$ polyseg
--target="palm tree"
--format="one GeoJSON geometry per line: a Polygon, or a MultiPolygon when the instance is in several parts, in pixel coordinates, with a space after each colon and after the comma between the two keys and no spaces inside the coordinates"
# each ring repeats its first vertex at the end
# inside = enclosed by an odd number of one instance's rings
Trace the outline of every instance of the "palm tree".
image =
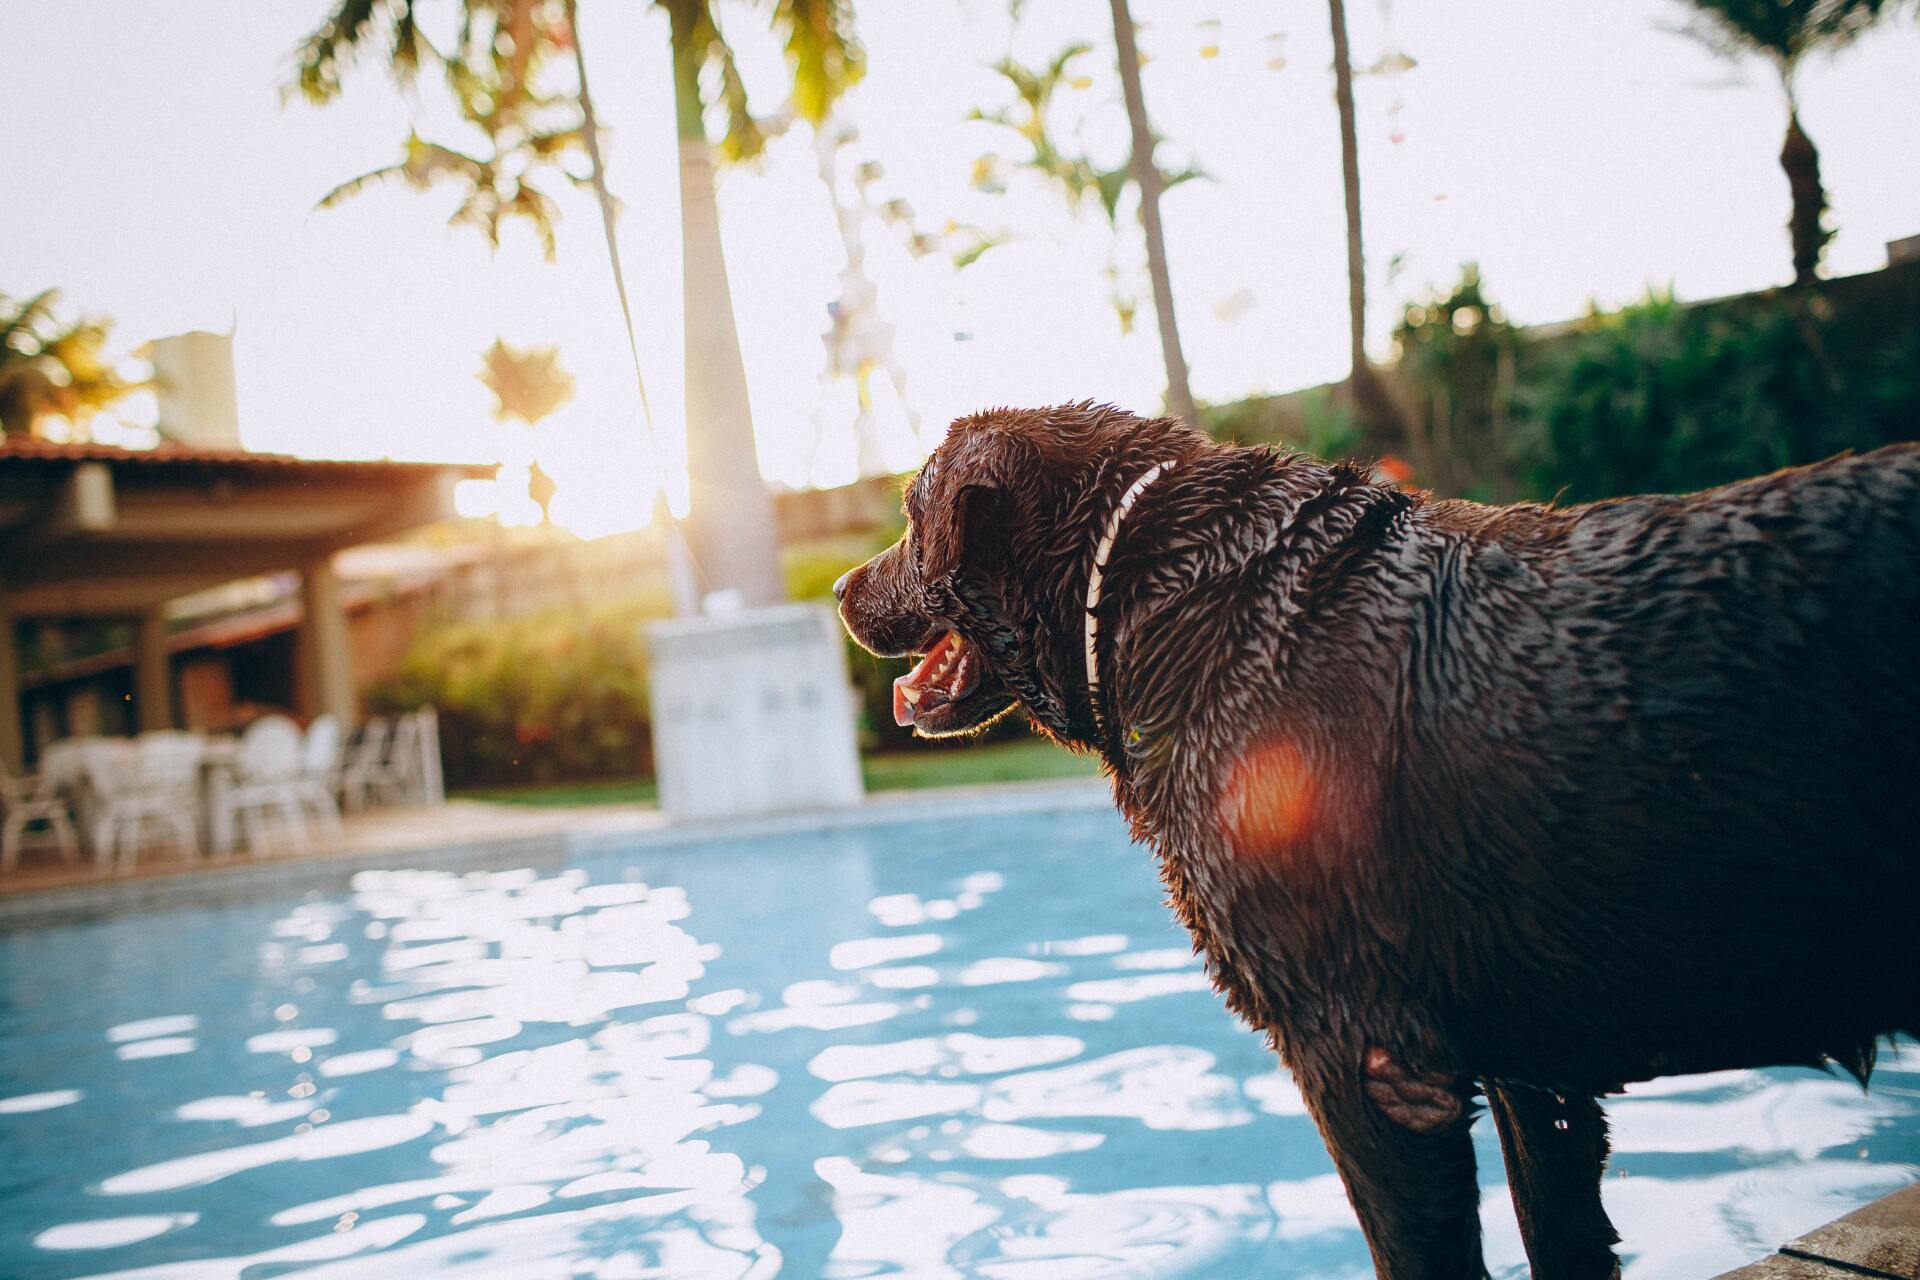
{"type": "Polygon", "coordinates": [[[1787,179],[1792,203],[1788,226],[1796,286],[1813,282],[1832,230],[1823,223],[1828,201],[1820,179],[1818,153],[1799,120],[1795,76],[1804,55],[1817,49],[1835,50],[1852,41],[1887,12],[1900,7],[1901,0],[1688,0],[1697,16],[1681,30],[1728,59],[1757,54],[1772,63],[1780,81],[1787,110],[1786,133],[1779,159],[1787,179]]]}
{"type": "MultiPolygon", "coordinates": [[[[705,592],[729,592],[746,605],[770,604],[785,596],[770,498],[758,470],[747,390],[719,232],[713,177],[716,149],[722,161],[748,160],[763,149],[766,136],[752,114],[732,52],[719,30],[714,0],[654,0],[669,16],[681,193],[689,472],[692,488],[689,541],[705,592]],[[718,108],[724,122],[718,146],[708,136],[705,115],[710,105],[718,108]],[[719,100],[709,105],[701,86],[703,72],[712,74],[719,100]]],[[[540,156],[524,139],[556,132],[527,124],[555,101],[569,102],[570,113],[587,108],[584,84],[570,98],[544,99],[534,90],[543,57],[569,46],[584,69],[570,3],[556,10],[549,0],[464,0],[463,38],[451,57],[444,57],[416,32],[410,0],[344,0],[301,49],[295,84],[321,101],[338,91],[341,61],[353,50],[383,37],[393,75],[408,80],[424,60],[434,59],[477,79],[481,96],[506,101],[496,129],[477,119],[495,143],[495,157],[514,156],[521,166],[540,156]]],[[[864,54],[852,31],[851,0],[772,0],[772,21],[793,75],[795,110],[813,123],[821,120],[864,70],[864,54]]],[[[605,184],[596,143],[588,177],[605,201],[605,184]]],[[[540,202],[527,196],[519,204],[503,199],[504,217],[532,211],[540,202]]],[[[483,173],[444,159],[455,175],[483,173]]],[[[478,217],[484,220],[492,204],[483,196],[478,217]]]]}
{"type": "Polygon", "coordinates": [[[537,0],[468,0],[452,49],[441,51],[417,27],[412,0],[347,0],[300,48],[291,88],[321,106],[341,93],[343,67],[358,47],[384,34],[391,75],[403,86],[413,84],[423,61],[440,67],[464,125],[486,141],[486,153],[475,155],[410,133],[398,161],[344,182],[321,198],[319,207],[332,208],[375,185],[395,180],[422,191],[447,183],[462,189],[462,198],[449,223],[478,228],[497,250],[503,223],[513,218],[529,222],[550,261],[556,252],[557,204],[537,183],[550,168],[579,186],[588,178],[567,168],[565,161],[583,142],[568,99],[539,92],[536,83],[564,33],[537,0]]]}
{"type": "MultiPolygon", "coordinates": [[[[1017,134],[1028,150],[1017,166],[1034,172],[1058,189],[1076,214],[1089,196],[1097,199],[1111,228],[1117,231],[1120,201],[1129,182],[1137,184],[1138,163],[1144,155],[1151,170],[1153,214],[1148,217],[1146,187],[1142,187],[1141,214],[1168,382],[1167,400],[1170,411],[1190,422],[1198,422],[1173,313],[1170,281],[1159,227],[1158,196],[1174,186],[1206,175],[1196,166],[1167,172],[1152,161],[1152,134],[1148,132],[1144,150],[1136,133],[1128,161],[1118,168],[1102,169],[1086,155],[1067,152],[1055,137],[1052,116],[1055,95],[1062,85],[1083,85],[1071,64],[1092,48],[1079,42],[1068,44],[1043,67],[1026,67],[1009,56],[991,67],[1014,91],[1014,101],[1005,108],[972,110],[969,118],[1001,126],[1017,134]]],[[[977,189],[997,194],[1004,193],[1000,156],[990,153],[975,160],[972,182],[977,189]]],[[[1111,257],[1106,271],[1114,286],[1112,301],[1124,332],[1131,331],[1137,303],[1119,288],[1120,270],[1111,257]]],[[[1010,238],[1004,235],[982,235],[954,260],[962,268],[1010,238]]],[[[1137,89],[1138,56],[1136,50],[1121,60],[1133,64],[1137,89]]]]}
{"type": "Polygon", "coordinates": [[[1329,0],[1336,102],[1339,120],[1347,238],[1347,268],[1349,292],[1350,373],[1348,383],[1348,402],[1368,448],[1378,451],[1398,442],[1405,434],[1397,409],[1368,360],[1365,348],[1366,291],[1356,122],[1352,83],[1353,77],[1343,0],[1329,0]]]}
{"type": "Polygon", "coordinates": [[[1160,198],[1166,185],[1153,157],[1156,140],[1148,120],[1140,78],[1140,62],[1135,37],[1135,28],[1127,0],[1109,0],[1118,51],[1118,65],[1131,132],[1130,174],[1139,192],[1139,215],[1145,238],[1149,272],[1167,381],[1167,402],[1172,415],[1199,426],[1200,418],[1190,391],[1188,370],[1178,333],[1160,211],[1160,198]]]}
{"type": "Polygon", "coordinates": [[[143,384],[119,376],[103,355],[112,322],[84,317],[62,325],[54,314],[59,292],[51,288],[18,303],[0,292],[0,435],[32,435],[42,418],[63,417],[82,430],[92,416],[143,384]]]}

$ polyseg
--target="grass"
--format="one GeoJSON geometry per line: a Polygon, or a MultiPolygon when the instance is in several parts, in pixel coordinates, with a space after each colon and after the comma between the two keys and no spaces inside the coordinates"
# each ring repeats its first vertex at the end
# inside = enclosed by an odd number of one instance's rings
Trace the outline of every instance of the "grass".
{"type": "MultiPolygon", "coordinates": [[[[1035,737],[983,745],[935,746],[917,750],[863,757],[862,773],[869,792],[978,784],[1097,777],[1098,764],[1035,737]]],[[[457,798],[529,806],[568,806],[654,803],[657,791],[652,779],[608,780],[465,789],[454,792],[457,798]]]]}
{"type": "Polygon", "coordinates": [[[981,745],[933,746],[924,749],[864,757],[862,764],[866,787],[871,791],[927,788],[974,784],[1095,777],[1099,774],[1098,763],[1090,757],[1077,755],[1037,737],[981,745]]]}

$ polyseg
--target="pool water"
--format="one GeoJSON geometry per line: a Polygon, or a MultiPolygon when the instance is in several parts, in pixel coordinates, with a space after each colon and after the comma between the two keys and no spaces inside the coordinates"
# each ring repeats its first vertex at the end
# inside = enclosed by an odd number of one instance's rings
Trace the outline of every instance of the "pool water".
{"type": "MultiPolygon", "coordinates": [[[[148,909],[75,922],[9,925],[0,936],[0,1276],[301,1277],[836,1277],[1365,1276],[1366,1250],[1314,1127],[1260,1040],[1225,1014],[1168,915],[1149,859],[1108,812],[1081,811],[737,841],[628,847],[512,871],[364,870],[336,890],[148,909]]],[[[1631,1251],[1630,1278],[1711,1276],[1920,1174],[1920,1061],[1910,1048],[1883,1065],[1873,1094],[1814,1071],[1745,1072],[1664,1082],[1613,1103],[1617,1155],[1605,1196],[1631,1251]]],[[[1498,1275],[1525,1274],[1490,1124],[1478,1124],[1489,1259],[1498,1275]]]]}

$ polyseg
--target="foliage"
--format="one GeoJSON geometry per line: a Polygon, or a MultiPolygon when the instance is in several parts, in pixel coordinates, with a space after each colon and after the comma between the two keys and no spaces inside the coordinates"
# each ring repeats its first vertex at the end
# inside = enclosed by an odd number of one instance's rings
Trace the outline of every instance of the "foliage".
{"type": "Polygon", "coordinates": [[[579,185],[588,177],[568,167],[566,159],[583,145],[572,97],[544,86],[548,64],[570,47],[571,37],[563,6],[554,0],[465,0],[453,45],[441,50],[420,30],[414,0],[344,0],[297,51],[294,79],[287,88],[322,106],[341,93],[344,69],[354,53],[378,40],[384,45],[391,77],[411,88],[423,63],[438,66],[467,132],[485,144],[473,153],[410,132],[399,161],[344,182],[321,199],[320,208],[333,207],[374,185],[397,180],[419,191],[450,183],[461,189],[463,197],[449,223],[476,227],[497,248],[503,223],[517,218],[531,224],[548,258],[554,256],[557,206],[540,184],[550,172],[579,185]]]}
{"type": "MultiPolygon", "coordinates": [[[[555,609],[508,619],[442,622],[423,631],[393,671],[368,689],[369,708],[385,714],[431,704],[440,710],[447,775],[458,786],[506,786],[647,775],[651,769],[644,626],[672,612],[662,591],[587,607],[555,609]]],[[[904,659],[877,659],[848,640],[849,672],[861,702],[861,746],[885,751],[928,747],[893,725],[891,682],[911,665],[904,659]]],[[[892,541],[895,530],[792,550],[785,556],[787,591],[794,600],[831,600],[831,584],[843,573],[892,541]]],[[[1025,732],[1016,716],[989,732],[990,741],[1020,736],[1025,732]]]]}
{"type": "MultiPolygon", "coordinates": [[[[578,85],[550,69],[571,55],[576,37],[569,0],[461,0],[459,29],[450,47],[440,48],[422,31],[418,18],[419,0],[338,0],[337,6],[295,52],[295,69],[287,89],[320,106],[342,93],[347,66],[361,52],[378,52],[396,83],[412,88],[423,65],[439,68],[468,134],[484,143],[472,151],[410,133],[398,161],[345,182],[322,198],[321,207],[332,207],[376,184],[398,180],[419,191],[450,183],[464,193],[450,223],[477,227],[497,249],[503,223],[519,218],[533,227],[549,260],[555,255],[557,205],[542,185],[550,175],[584,186],[591,176],[567,163],[584,146],[578,85]]],[[[864,72],[864,53],[852,30],[852,12],[847,0],[772,0],[772,22],[793,73],[793,108],[816,123],[864,72]]],[[[669,14],[677,52],[718,89],[712,106],[720,119],[719,153],[730,162],[752,159],[764,150],[767,131],[751,112],[744,83],[710,0],[655,0],[669,14]]]]}
{"type": "Polygon", "coordinates": [[[1500,479],[1504,472],[1508,415],[1511,407],[1520,334],[1486,292],[1476,263],[1463,266],[1460,281],[1447,292],[1408,303],[1394,335],[1402,380],[1419,389],[1418,402],[1406,429],[1409,454],[1422,483],[1446,494],[1487,498],[1506,497],[1500,479]]]}
{"type": "Polygon", "coordinates": [[[59,291],[50,289],[18,302],[0,292],[0,434],[32,434],[43,417],[64,417],[81,430],[95,414],[143,384],[120,376],[104,356],[112,321],[90,316],[62,322],[55,314],[59,291]]]}
{"type": "Polygon", "coordinates": [[[1858,37],[1888,11],[1898,8],[1901,0],[1685,0],[1696,14],[1681,30],[1726,58],[1748,53],[1761,54],[1782,65],[1790,65],[1814,49],[1836,49],[1858,37]]]}
{"type": "Polygon", "coordinates": [[[1832,315],[1796,295],[1763,295],[1718,305],[1680,306],[1668,291],[1609,315],[1593,313],[1574,334],[1548,347],[1521,382],[1515,453],[1528,487],[1535,495],[1581,501],[1639,492],[1686,492],[1853,449],[1867,449],[1912,436],[1920,416],[1920,325],[1885,326],[1866,316],[1832,315]]]}
{"type": "MultiPolygon", "coordinates": [[[[1454,288],[1410,304],[1397,331],[1400,365],[1384,372],[1419,409],[1408,444],[1418,483],[1448,496],[1583,501],[1634,493],[1690,491],[1849,450],[1867,450],[1920,434],[1920,267],[1901,267],[1813,286],[1688,306],[1664,292],[1613,313],[1595,311],[1575,325],[1528,331],[1510,326],[1471,265],[1454,288]]],[[[1324,388],[1207,407],[1206,424],[1215,437],[1245,443],[1276,443],[1326,457],[1348,456],[1361,444],[1341,401],[1324,388]]]]}
{"type": "Polygon", "coordinates": [[[369,706],[379,712],[394,712],[430,704],[440,710],[447,777],[455,785],[503,784],[636,775],[651,771],[644,624],[669,612],[663,599],[639,597],[585,610],[552,610],[513,619],[449,623],[425,630],[396,669],[368,691],[369,706]]]}
{"type": "MultiPolygon", "coordinates": [[[[1026,153],[1012,160],[992,151],[975,160],[970,181],[976,190],[1001,195],[1008,189],[1009,168],[1034,173],[1063,196],[1070,211],[1078,215],[1090,197],[1097,202],[1110,228],[1117,231],[1121,198],[1132,181],[1130,164],[1124,156],[1116,166],[1102,167],[1089,154],[1069,150],[1060,140],[1060,127],[1056,115],[1056,97],[1062,87],[1084,90],[1093,82],[1072,65],[1092,48],[1087,43],[1069,43],[1044,66],[1028,67],[1009,56],[990,67],[1012,90],[1011,102],[993,109],[974,108],[968,119],[995,125],[1017,136],[1026,153]]],[[[1130,332],[1138,304],[1122,285],[1120,268],[1110,255],[1106,270],[1111,300],[1124,332],[1130,332]]],[[[1161,172],[1163,190],[1207,176],[1199,167],[1191,165],[1161,172]]],[[[1003,237],[974,246],[972,251],[955,257],[956,267],[964,268],[1007,238],[1003,237]]]]}
{"type": "Polygon", "coordinates": [[[575,378],[560,365],[557,346],[514,348],[499,337],[484,354],[482,371],[476,376],[493,394],[496,400],[495,419],[502,422],[515,418],[532,427],[570,401],[575,389],[575,378]]]}
{"type": "MultiPolygon", "coordinates": [[[[1072,68],[1072,63],[1092,50],[1088,43],[1069,43],[1044,66],[1030,69],[1008,56],[991,67],[1014,92],[1009,104],[990,110],[975,108],[967,118],[999,126],[1019,135],[1028,152],[1011,163],[993,152],[976,159],[972,177],[974,188],[994,194],[1004,193],[1006,165],[1037,173],[1062,193],[1070,209],[1077,213],[1088,197],[1096,198],[1110,226],[1117,226],[1120,199],[1131,180],[1130,166],[1125,159],[1113,167],[1101,167],[1087,154],[1067,151],[1058,140],[1058,125],[1054,115],[1055,96],[1062,85],[1079,90],[1090,86],[1092,80],[1072,68]]],[[[1163,189],[1209,176],[1195,165],[1161,172],[1163,189]]]]}
{"type": "Polygon", "coordinates": [[[1242,444],[1268,444],[1302,452],[1319,459],[1336,460],[1353,457],[1362,444],[1360,429],[1348,402],[1330,387],[1315,387],[1288,397],[1252,397],[1240,401],[1207,405],[1204,410],[1204,427],[1218,440],[1242,444]]]}
{"type": "Polygon", "coordinates": [[[865,75],[865,53],[854,30],[852,7],[847,0],[775,0],[773,23],[776,31],[784,33],[784,49],[793,80],[792,105],[799,115],[816,125],[824,121],[840,97],[865,75]]]}

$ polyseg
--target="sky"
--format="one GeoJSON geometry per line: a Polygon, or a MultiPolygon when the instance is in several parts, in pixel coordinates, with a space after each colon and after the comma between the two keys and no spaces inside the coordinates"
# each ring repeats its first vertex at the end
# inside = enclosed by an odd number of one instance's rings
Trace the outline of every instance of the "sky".
{"type": "MultiPolygon", "coordinates": [[[[639,0],[580,0],[583,42],[609,143],[609,181],[624,207],[618,231],[660,443],[648,444],[595,208],[584,194],[563,189],[557,262],[515,228],[496,253],[473,230],[446,226],[456,196],[387,186],[325,211],[315,203],[338,182],[396,159],[409,127],[447,128],[434,84],[404,95],[368,63],[326,109],[284,99],[291,50],[330,8],[324,0],[186,0],[163,6],[72,0],[58,5],[0,5],[0,288],[15,297],[58,285],[69,308],[113,316],[116,351],[177,331],[234,328],[242,438],[249,447],[304,455],[507,462],[503,484],[462,495],[470,509],[528,521],[523,466],[536,455],[559,484],[554,518],[587,536],[640,524],[660,474],[678,491],[682,412],[678,206],[665,16],[639,0]],[[574,401],[535,430],[496,423],[476,371],[493,340],[558,347],[578,383],[574,401]]],[[[1785,112],[1769,66],[1726,63],[1671,29],[1686,15],[1678,0],[1461,0],[1444,6],[1349,0],[1356,66],[1404,52],[1414,68],[1357,82],[1373,351],[1385,354],[1400,307],[1479,262],[1490,294],[1520,324],[1560,320],[1664,286],[1699,299],[1787,281],[1786,185],[1776,163],[1785,112]]],[[[1100,162],[1118,164],[1127,145],[1108,7],[1099,0],[1028,0],[1016,25],[998,0],[868,1],[856,9],[870,69],[842,109],[860,134],[845,159],[882,165],[875,200],[904,199],[927,230],[955,221],[1010,232],[1010,241],[967,268],[907,253],[898,230],[874,219],[863,238],[920,430],[888,395],[879,406],[888,464],[912,466],[954,417],[983,406],[1095,398],[1157,412],[1165,385],[1136,226],[1067,205],[1036,179],[1018,177],[997,197],[969,186],[975,158],[1016,141],[968,114],[1008,100],[993,61],[1043,62],[1071,40],[1093,45],[1063,103],[1062,125],[1100,162]],[[1123,334],[1102,273],[1113,260],[1141,294],[1139,324],[1123,334]]],[[[1169,192],[1163,207],[1179,321],[1198,398],[1218,401],[1343,377],[1347,319],[1339,149],[1322,0],[1133,0],[1163,166],[1196,162],[1209,176],[1169,192]]],[[[724,172],[718,202],[764,474],[787,485],[842,483],[855,472],[852,388],[824,379],[823,333],[845,255],[804,125],[777,139],[760,165],[724,172]]],[[[1804,67],[1798,89],[1840,230],[1826,260],[1833,275],[1882,266],[1886,241],[1920,232],[1920,28],[1909,19],[1804,67]]],[[[721,15],[759,112],[780,108],[785,74],[761,4],[725,3],[721,15]]]]}

